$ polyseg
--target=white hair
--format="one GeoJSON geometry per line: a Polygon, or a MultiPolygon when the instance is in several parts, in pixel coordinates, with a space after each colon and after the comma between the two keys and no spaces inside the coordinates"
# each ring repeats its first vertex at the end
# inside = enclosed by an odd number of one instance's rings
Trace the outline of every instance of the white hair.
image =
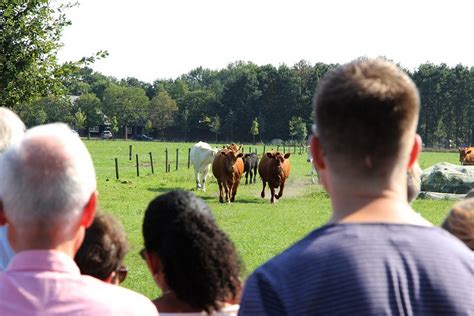
{"type": "Polygon", "coordinates": [[[7,147],[20,141],[24,134],[26,129],[24,124],[18,116],[13,112],[7,108],[0,107],[0,153],[6,150],[7,147]]]}
{"type": "Polygon", "coordinates": [[[26,132],[24,137],[19,144],[10,146],[0,158],[0,198],[3,204],[7,219],[18,226],[34,224],[45,224],[45,230],[50,224],[52,229],[60,224],[67,227],[76,223],[91,195],[96,189],[96,177],[91,157],[83,142],[65,123],[55,123],[32,128],[26,132]]]}

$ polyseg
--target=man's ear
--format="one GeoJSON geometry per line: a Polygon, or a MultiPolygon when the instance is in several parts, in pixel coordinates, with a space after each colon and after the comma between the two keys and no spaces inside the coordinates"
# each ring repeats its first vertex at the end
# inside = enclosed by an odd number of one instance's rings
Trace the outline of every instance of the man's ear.
{"type": "Polygon", "coordinates": [[[5,217],[3,205],[2,201],[0,201],[0,226],[5,225],[7,222],[6,215],[5,217]]]}
{"type": "Polygon", "coordinates": [[[310,141],[310,148],[313,159],[313,163],[315,167],[319,170],[325,169],[325,163],[324,161],[319,137],[312,135],[310,141]]]}
{"type": "Polygon", "coordinates": [[[412,148],[410,152],[408,167],[408,169],[411,169],[416,161],[417,161],[420,153],[421,152],[422,144],[421,136],[417,134],[415,134],[415,137],[414,142],[412,148]]]}
{"type": "Polygon", "coordinates": [[[88,228],[92,223],[94,219],[96,210],[97,197],[97,193],[95,190],[91,195],[85,207],[84,206],[81,222],[81,226],[88,228]]]}

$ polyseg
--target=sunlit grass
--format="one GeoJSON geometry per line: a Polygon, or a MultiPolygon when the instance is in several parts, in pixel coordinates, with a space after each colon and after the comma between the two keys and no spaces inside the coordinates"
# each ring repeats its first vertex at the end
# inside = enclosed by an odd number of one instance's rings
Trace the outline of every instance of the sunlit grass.
{"type": "MultiPolygon", "coordinates": [[[[169,143],[149,142],[86,140],[86,144],[91,152],[97,172],[100,206],[102,210],[113,213],[122,221],[128,234],[131,250],[126,259],[126,264],[129,268],[129,276],[124,285],[151,298],[156,297],[159,291],[138,252],[143,246],[141,228],[144,211],[151,200],[158,195],[173,189],[194,190],[194,173],[192,167],[187,169],[187,155],[192,143],[169,143]],[[167,148],[171,172],[165,173],[165,148],[167,148]],[[118,159],[120,180],[116,180],[114,157],[118,159]],[[153,155],[155,174],[151,173],[149,153],[153,155]],[[136,176],[136,153],[139,157],[140,177],[136,176]],[[133,146],[132,160],[129,160],[129,144],[133,146]],[[176,169],[176,149],[179,149],[178,171],[176,169]]],[[[307,234],[313,229],[324,224],[330,216],[330,201],[319,185],[310,184],[310,165],[306,161],[306,153],[291,147],[291,174],[283,198],[274,205],[269,204],[269,193],[267,188],[266,199],[260,198],[261,184],[258,180],[256,184],[239,187],[235,203],[230,205],[218,203],[217,183],[212,176],[208,179],[207,192],[193,191],[209,204],[219,225],[227,232],[235,244],[244,264],[244,278],[265,261],[274,256],[307,234]]],[[[453,201],[416,200],[413,207],[434,224],[440,224],[453,201]]],[[[436,162],[443,161],[457,163],[457,153],[423,153],[420,159],[421,168],[426,168],[436,162]]],[[[263,151],[263,146],[258,146],[259,156],[263,151]]],[[[244,151],[248,152],[249,146],[245,145],[244,151]]],[[[268,150],[277,146],[267,146],[268,150]]],[[[252,152],[256,148],[252,145],[252,152]]]]}

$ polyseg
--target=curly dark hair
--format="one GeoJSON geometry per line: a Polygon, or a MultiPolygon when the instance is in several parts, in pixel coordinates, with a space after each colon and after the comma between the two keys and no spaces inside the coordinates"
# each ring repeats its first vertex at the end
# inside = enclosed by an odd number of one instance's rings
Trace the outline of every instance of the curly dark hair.
{"type": "Polygon", "coordinates": [[[113,271],[117,271],[128,251],[128,244],[126,234],[123,227],[112,215],[98,211],[92,224],[86,231],[84,240],[74,259],[76,263],[79,267],[82,274],[90,275],[104,281],[110,276],[113,271]]]}
{"type": "Polygon", "coordinates": [[[166,281],[177,297],[191,306],[205,311],[209,313],[220,309],[222,303],[237,297],[240,289],[240,262],[234,246],[228,237],[217,225],[208,206],[199,198],[190,192],[175,190],[159,196],[152,201],[146,210],[143,225],[143,233],[145,248],[148,252],[155,252],[159,258],[163,266],[166,281]]]}

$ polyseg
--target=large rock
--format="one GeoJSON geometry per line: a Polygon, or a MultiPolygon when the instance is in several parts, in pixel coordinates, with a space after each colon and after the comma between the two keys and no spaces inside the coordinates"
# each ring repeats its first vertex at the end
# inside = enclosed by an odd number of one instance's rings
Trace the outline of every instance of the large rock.
{"type": "Polygon", "coordinates": [[[431,167],[424,170],[421,177],[421,190],[426,191],[461,194],[465,194],[473,188],[474,188],[474,166],[462,166],[450,164],[451,163],[442,162],[436,164],[431,167]]]}

